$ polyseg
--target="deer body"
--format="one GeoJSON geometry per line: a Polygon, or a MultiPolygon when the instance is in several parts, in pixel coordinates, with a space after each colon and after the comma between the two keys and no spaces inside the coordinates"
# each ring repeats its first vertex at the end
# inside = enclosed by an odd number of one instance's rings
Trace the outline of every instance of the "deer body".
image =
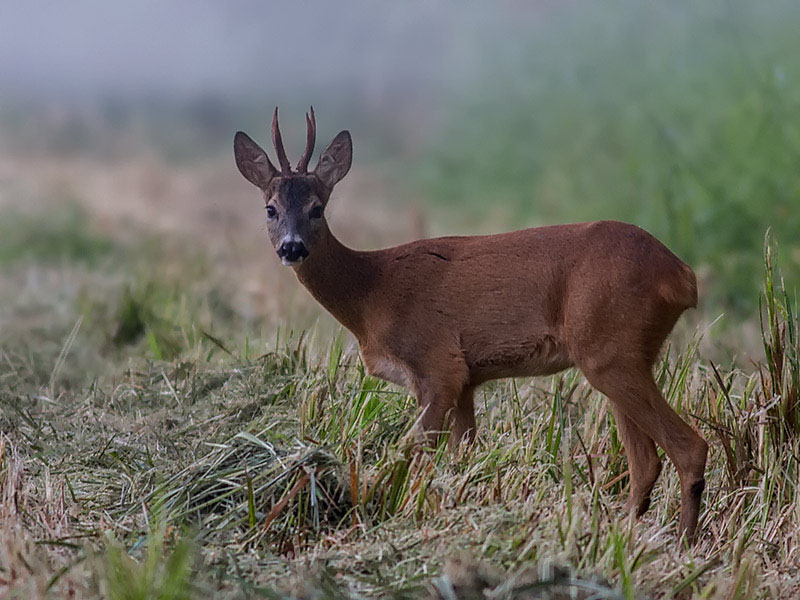
{"type": "MultiPolygon", "coordinates": [[[[271,239],[283,261],[292,265],[299,280],[326,309],[355,335],[368,373],[411,389],[421,406],[419,425],[426,440],[434,442],[447,423],[452,426],[451,443],[474,439],[475,429],[473,391],[483,382],[496,378],[552,374],[572,366],[579,367],[591,384],[609,398],[629,460],[631,479],[629,506],[638,516],[648,508],[651,491],[662,467],[654,444],[662,446],[678,470],[683,494],[679,529],[692,539],[697,524],[708,444],[665,402],[651,372],[666,337],[683,311],[697,304],[696,282],[692,270],[648,233],[633,225],[612,221],[542,227],[495,235],[426,239],[383,250],[363,252],[349,249],[338,241],[314,211],[327,203],[331,188],[349,170],[351,154],[350,135],[343,131],[323,154],[314,174],[277,172],[259,146],[237,134],[236,155],[240,172],[264,191],[271,239]]],[[[277,128],[277,113],[272,127],[282,165],[287,164],[277,128]]]]}

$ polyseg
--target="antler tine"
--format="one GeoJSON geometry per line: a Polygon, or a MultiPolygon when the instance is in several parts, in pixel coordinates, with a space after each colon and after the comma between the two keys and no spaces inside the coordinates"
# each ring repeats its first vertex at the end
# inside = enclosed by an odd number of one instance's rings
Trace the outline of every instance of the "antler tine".
{"type": "Polygon", "coordinates": [[[287,175],[291,173],[291,167],[284,148],[278,122],[278,106],[275,109],[272,125],[272,138],[281,168],[282,174],[287,175]]]}
{"type": "Polygon", "coordinates": [[[311,106],[310,111],[310,118],[308,113],[306,113],[307,135],[307,141],[305,151],[297,165],[297,173],[307,173],[307,167],[313,153],[316,135],[316,124],[313,106],[311,106]]]}

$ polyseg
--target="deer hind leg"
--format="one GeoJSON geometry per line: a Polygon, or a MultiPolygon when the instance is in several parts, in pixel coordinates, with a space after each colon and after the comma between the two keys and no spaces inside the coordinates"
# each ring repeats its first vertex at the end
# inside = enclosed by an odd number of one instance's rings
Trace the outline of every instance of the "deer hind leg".
{"type": "Polygon", "coordinates": [[[452,430],[449,444],[451,449],[455,449],[463,442],[470,444],[474,441],[476,432],[476,424],[474,410],[474,386],[467,386],[464,387],[460,395],[457,400],[455,408],[451,411],[452,430]]]}
{"type": "Polygon", "coordinates": [[[630,474],[630,494],[626,505],[626,509],[635,513],[636,517],[642,516],[650,506],[650,499],[652,490],[662,470],[662,465],[653,440],[638,427],[635,422],[613,404],[612,409],[617,425],[618,430],[627,454],[630,474]]]}
{"type": "Polygon", "coordinates": [[[704,476],[708,447],[706,442],[695,430],[679,417],[666,401],[655,383],[649,367],[636,368],[611,366],[598,370],[587,369],[583,371],[592,385],[609,397],[616,410],[624,414],[646,435],[662,447],[677,469],[681,485],[681,508],[678,533],[684,533],[688,541],[694,541],[705,482],[704,476]]]}

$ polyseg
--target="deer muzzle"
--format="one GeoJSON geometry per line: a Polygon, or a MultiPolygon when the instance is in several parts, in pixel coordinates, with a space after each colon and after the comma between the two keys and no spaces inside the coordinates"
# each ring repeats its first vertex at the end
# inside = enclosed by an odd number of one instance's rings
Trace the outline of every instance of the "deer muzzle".
{"type": "Polygon", "coordinates": [[[302,239],[298,236],[286,236],[278,248],[277,253],[283,264],[289,266],[300,264],[304,259],[308,257],[309,253],[302,239]]]}

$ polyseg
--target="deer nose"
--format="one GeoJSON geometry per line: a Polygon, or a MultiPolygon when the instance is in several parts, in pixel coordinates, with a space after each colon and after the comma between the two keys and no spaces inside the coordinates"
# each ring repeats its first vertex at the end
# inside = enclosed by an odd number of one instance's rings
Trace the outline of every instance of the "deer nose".
{"type": "Polygon", "coordinates": [[[288,240],[283,242],[277,250],[277,254],[284,264],[289,264],[299,262],[306,258],[310,254],[302,241],[303,240],[288,240]]]}

